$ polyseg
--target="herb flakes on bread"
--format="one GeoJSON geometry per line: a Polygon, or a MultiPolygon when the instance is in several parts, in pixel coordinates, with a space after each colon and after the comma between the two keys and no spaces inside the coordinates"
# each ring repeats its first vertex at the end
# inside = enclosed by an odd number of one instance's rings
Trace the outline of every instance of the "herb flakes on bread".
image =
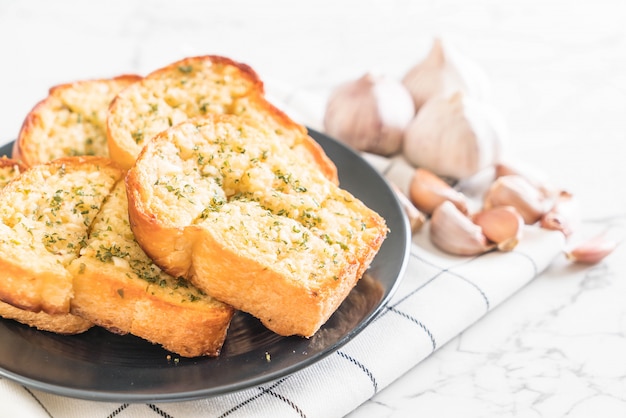
{"type": "Polygon", "coordinates": [[[107,79],[83,80],[56,86],[51,88],[47,97],[37,104],[26,117],[13,148],[13,158],[22,161],[26,166],[31,166],[67,156],[91,155],[96,156],[108,156],[108,149],[106,133],[106,117],[109,105],[115,96],[123,89],[142,78],[136,75],[125,75],[107,79]]]}
{"type": "Polygon", "coordinates": [[[224,114],[243,115],[255,120],[278,133],[303,159],[313,161],[328,178],[337,182],[336,168],[317,143],[308,135],[305,127],[296,123],[265,99],[263,84],[256,73],[248,66],[220,56],[210,55],[183,59],[157,70],[118,94],[109,108],[107,136],[111,158],[127,169],[132,166],[143,146],[158,133],[190,118],[212,114],[224,114]]]}
{"type": "MultiPolygon", "coordinates": [[[[12,319],[38,329],[63,334],[75,334],[83,332],[90,328],[92,325],[88,320],[70,313],[53,314],[49,314],[45,312],[34,312],[16,307],[8,303],[0,301],[0,316],[8,319],[12,319]]],[[[3,157],[0,160],[0,189],[5,187],[8,183],[17,177],[28,168],[16,160],[3,157]]]]}
{"type": "Polygon", "coordinates": [[[127,199],[123,179],[125,172],[109,159],[101,157],[67,157],[30,168],[8,184],[0,194],[0,315],[38,328],[65,334],[81,332],[95,324],[121,334],[132,333],[185,357],[219,354],[234,310],[200,291],[183,279],[169,276],[152,263],[135,241],[128,220],[127,199]]]}
{"type": "Polygon", "coordinates": [[[131,226],[138,242],[155,262],[171,274],[186,277],[199,288],[218,299],[259,318],[268,328],[281,335],[312,336],[337,308],[367,269],[386,236],[387,228],[384,219],[326,177],[313,162],[304,160],[273,127],[248,118],[225,115],[211,115],[184,122],[158,135],[146,145],[126,178],[131,226]]]}
{"type": "Polygon", "coordinates": [[[162,346],[166,349],[185,357],[214,356],[218,355],[223,344],[234,310],[230,307],[208,296],[183,279],[170,276],[162,271],[149,259],[136,242],[129,226],[125,182],[119,182],[106,201],[91,228],[90,234],[79,258],[71,263],[69,269],[74,275],[74,297],[72,301],[72,311],[98,325],[120,334],[130,333],[162,346]]]}
{"type": "Polygon", "coordinates": [[[43,311],[50,314],[70,313],[70,302],[73,295],[72,276],[66,269],[70,262],[77,257],[87,237],[89,228],[104,201],[116,183],[122,178],[124,173],[110,159],[99,157],[68,157],[32,167],[6,186],[0,193],[0,299],[17,307],[35,312],[43,311]]]}

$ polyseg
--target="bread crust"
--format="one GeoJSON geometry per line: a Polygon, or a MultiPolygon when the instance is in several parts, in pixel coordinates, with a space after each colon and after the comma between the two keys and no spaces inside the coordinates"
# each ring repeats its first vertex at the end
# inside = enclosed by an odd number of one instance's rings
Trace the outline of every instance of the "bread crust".
{"type": "Polygon", "coordinates": [[[49,314],[45,312],[33,312],[15,307],[7,303],[0,302],[0,316],[7,319],[11,319],[43,331],[47,331],[62,334],[69,335],[81,333],[91,328],[93,324],[87,320],[79,316],[70,313],[64,314],[49,314]]]}
{"type": "Polygon", "coordinates": [[[131,168],[142,148],[153,136],[166,129],[189,118],[212,114],[229,114],[246,115],[271,126],[282,134],[292,147],[298,150],[304,159],[314,161],[328,178],[337,183],[337,169],[316,142],[308,135],[305,127],[296,123],[265,99],[263,83],[251,67],[224,57],[213,55],[186,58],[156,70],[118,95],[111,104],[107,121],[108,127],[107,131],[109,151],[112,158],[125,168],[131,168]]]}
{"type": "Polygon", "coordinates": [[[258,317],[268,328],[281,335],[312,336],[338,307],[368,267],[388,232],[384,219],[322,175],[313,164],[305,162],[271,131],[248,119],[226,115],[210,115],[204,118],[187,121],[156,136],[144,149],[126,177],[131,227],[139,243],[155,262],[171,274],[184,276],[197,286],[215,298],[258,317]],[[288,215],[283,208],[300,199],[320,204],[315,208],[303,204],[288,215]],[[215,200],[220,191],[211,181],[223,188],[237,187],[215,207],[215,200]],[[249,166],[242,169],[235,166],[237,156],[245,153],[250,153],[249,166]],[[222,161],[214,146],[223,148],[232,162],[222,161]],[[270,189],[258,202],[250,197],[264,195],[259,186],[270,189]],[[203,165],[205,155],[211,155],[211,164],[203,165]],[[211,175],[194,177],[195,173],[211,173],[211,175]],[[292,174],[276,174],[288,169],[292,174]],[[239,173],[229,179],[230,172],[239,173]],[[258,188],[248,182],[258,182],[258,188]],[[290,267],[298,272],[290,274],[290,267]],[[283,188],[285,181],[292,183],[283,188]]]}
{"type": "Polygon", "coordinates": [[[92,260],[82,260],[84,272],[75,276],[74,284],[75,294],[72,304],[72,311],[79,316],[90,319],[93,323],[118,334],[132,334],[162,346],[166,349],[185,357],[216,356],[220,353],[234,310],[227,305],[216,302],[213,306],[178,303],[148,293],[145,286],[137,281],[125,280],[125,275],[110,269],[102,270],[102,265],[92,260]]]}
{"type": "Polygon", "coordinates": [[[27,166],[20,161],[16,159],[6,157],[5,155],[0,158],[0,189],[5,187],[10,181],[19,176],[19,174],[27,170],[27,166]]]}
{"type": "Polygon", "coordinates": [[[109,105],[117,93],[129,85],[141,79],[138,75],[127,74],[108,79],[83,80],[54,86],[49,89],[48,96],[35,105],[25,118],[16,141],[13,146],[13,158],[21,161],[27,166],[31,166],[67,156],[85,155],[108,156],[108,149],[106,137],[106,114],[109,105]]]}
{"type": "Polygon", "coordinates": [[[230,322],[234,312],[233,308],[203,294],[182,279],[176,279],[161,272],[141,250],[133,238],[128,219],[126,191],[123,182],[119,182],[93,225],[89,240],[80,257],[69,266],[73,276],[74,295],[71,311],[115,333],[123,334],[130,333],[162,346],[182,356],[189,357],[218,355],[225,339],[230,322]]]}

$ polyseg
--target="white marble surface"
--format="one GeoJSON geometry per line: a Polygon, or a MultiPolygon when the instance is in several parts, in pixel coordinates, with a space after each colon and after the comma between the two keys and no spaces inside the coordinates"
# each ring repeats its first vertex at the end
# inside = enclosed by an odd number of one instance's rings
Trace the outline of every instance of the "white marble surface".
{"type": "MultiPolygon", "coordinates": [[[[144,73],[187,55],[222,54],[252,65],[267,82],[269,93],[282,98],[307,98],[299,106],[319,115],[328,92],[338,83],[372,70],[399,77],[421,58],[435,35],[449,40],[486,70],[493,87],[493,101],[508,123],[510,136],[506,151],[528,163],[542,168],[553,182],[574,191],[581,201],[586,233],[598,228],[597,221],[626,221],[626,34],[626,8],[621,0],[541,0],[347,1],[323,0],[302,2],[237,0],[228,2],[118,0],[106,2],[1,0],[0,9],[0,140],[14,139],[25,115],[53,84],[84,78],[104,77],[127,72],[144,73]]],[[[626,249],[622,246],[604,262],[592,267],[572,266],[560,257],[547,272],[358,409],[352,416],[549,417],[626,416],[626,249]]]]}

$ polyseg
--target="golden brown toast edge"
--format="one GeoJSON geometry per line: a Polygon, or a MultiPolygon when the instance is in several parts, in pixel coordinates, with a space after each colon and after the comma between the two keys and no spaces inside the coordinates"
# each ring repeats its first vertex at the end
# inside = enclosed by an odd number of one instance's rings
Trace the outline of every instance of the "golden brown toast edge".
{"type": "MultiPolygon", "coordinates": [[[[108,79],[97,79],[81,80],[57,85],[50,88],[47,97],[41,100],[29,111],[24,120],[12,149],[12,158],[21,161],[25,166],[31,166],[48,161],[41,161],[38,156],[40,144],[31,137],[31,133],[41,127],[43,123],[41,112],[53,104],[54,101],[59,100],[56,94],[66,89],[70,89],[77,85],[95,82],[121,82],[129,84],[140,80],[143,77],[133,74],[124,74],[108,79]]],[[[107,128],[103,125],[103,132],[107,128]]]]}

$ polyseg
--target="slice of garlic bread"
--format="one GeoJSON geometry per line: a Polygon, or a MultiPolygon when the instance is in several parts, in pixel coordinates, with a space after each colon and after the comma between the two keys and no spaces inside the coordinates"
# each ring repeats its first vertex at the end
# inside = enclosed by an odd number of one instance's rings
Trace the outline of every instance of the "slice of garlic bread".
{"type": "Polygon", "coordinates": [[[109,105],[118,92],[141,78],[135,75],[124,75],[110,79],[84,80],[52,87],[49,91],[49,95],[32,109],[25,119],[13,149],[13,158],[20,160],[27,166],[31,166],[66,156],[76,156],[85,155],[108,156],[108,149],[106,137],[106,117],[109,105]]]}
{"type": "Polygon", "coordinates": [[[111,158],[126,168],[130,168],[144,145],[158,133],[189,118],[210,114],[223,114],[246,115],[280,134],[284,141],[305,160],[313,161],[329,179],[337,182],[336,168],[320,147],[307,133],[305,128],[295,122],[265,99],[263,85],[257,74],[248,66],[220,56],[202,56],[183,59],[155,71],[123,91],[115,98],[109,110],[107,135],[111,158]]]}
{"type": "Polygon", "coordinates": [[[72,297],[72,276],[66,268],[77,256],[87,237],[89,227],[115,184],[122,178],[123,172],[107,158],[95,157],[66,157],[47,164],[37,165],[26,171],[0,191],[0,300],[19,308],[35,312],[42,311],[51,314],[65,314],[70,312],[70,301],[72,297]]]}
{"type": "MultiPolygon", "coordinates": [[[[31,312],[0,301],[0,316],[8,319],[12,319],[35,328],[62,334],[74,334],[82,332],[90,328],[93,325],[85,319],[70,313],[64,314],[49,314],[45,312],[31,312]]],[[[4,157],[0,159],[0,189],[4,188],[7,184],[18,176],[27,169],[20,161],[4,157]]]]}
{"type": "Polygon", "coordinates": [[[131,225],[137,240],[154,261],[171,274],[185,276],[198,287],[218,299],[259,318],[268,328],[281,335],[312,336],[338,307],[370,264],[386,236],[387,228],[384,219],[326,177],[312,161],[303,159],[272,126],[250,119],[228,115],[211,115],[182,123],[156,136],[144,149],[126,177],[131,225]]]}
{"type": "Polygon", "coordinates": [[[224,341],[234,309],[210,297],[182,278],[175,278],[161,271],[147,256],[135,241],[128,219],[128,206],[124,182],[119,182],[103,206],[91,228],[89,236],[79,258],[72,262],[69,269],[74,277],[74,297],[72,301],[72,311],[100,326],[121,334],[131,333],[157,344],[182,356],[191,357],[206,355],[218,355],[224,341]]]}

